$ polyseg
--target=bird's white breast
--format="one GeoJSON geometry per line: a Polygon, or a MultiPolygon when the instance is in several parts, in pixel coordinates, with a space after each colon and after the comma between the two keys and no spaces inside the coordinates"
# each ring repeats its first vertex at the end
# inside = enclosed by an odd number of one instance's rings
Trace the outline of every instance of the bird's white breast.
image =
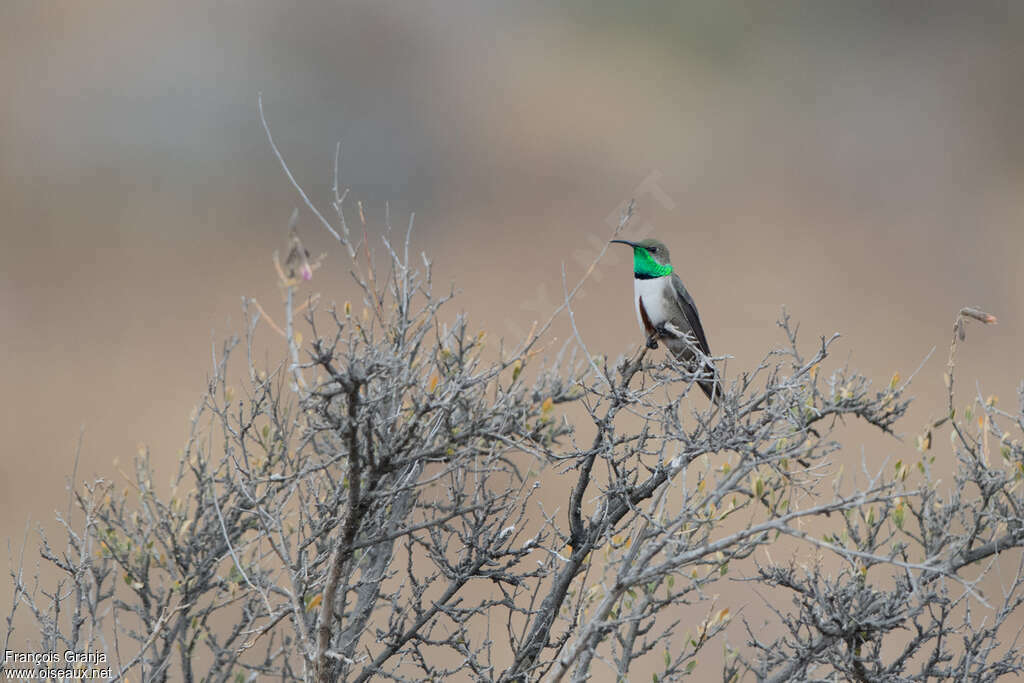
{"type": "Polygon", "coordinates": [[[672,312],[667,310],[664,288],[671,285],[669,276],[659,278],[645,279],[634,279],[634,296],[637,319],[642,330],[644,328],[639,305],[642,298],[644,307],[652,324],[656,326],[663,323],[672,317],[672,312]]]}

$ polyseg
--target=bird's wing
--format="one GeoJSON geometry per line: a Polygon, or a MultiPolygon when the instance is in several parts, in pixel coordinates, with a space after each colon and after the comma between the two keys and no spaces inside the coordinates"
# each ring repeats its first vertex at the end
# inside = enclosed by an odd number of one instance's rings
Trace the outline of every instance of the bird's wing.
{"type": "Polygon", "coordinates": [[[701,351],[707,356],[711,355],[709,346],[695,303],[679,277],[673,272],[671,276],[673,286],[676,294],[676,300],[685,319],[688,323],[701,351]]]}

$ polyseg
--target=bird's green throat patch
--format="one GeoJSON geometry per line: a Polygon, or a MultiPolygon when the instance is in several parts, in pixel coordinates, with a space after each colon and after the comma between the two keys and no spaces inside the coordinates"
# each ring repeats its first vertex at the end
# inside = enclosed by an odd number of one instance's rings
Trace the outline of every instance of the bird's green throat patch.
{"type": "Polygon", "coordinates": [[[656,278],[669,275],[673,270],[671,264],[659,264],[653,257],[647,249],[643,247],[634,247],[634,273],[642,277],[649,278],[656,278]]]}

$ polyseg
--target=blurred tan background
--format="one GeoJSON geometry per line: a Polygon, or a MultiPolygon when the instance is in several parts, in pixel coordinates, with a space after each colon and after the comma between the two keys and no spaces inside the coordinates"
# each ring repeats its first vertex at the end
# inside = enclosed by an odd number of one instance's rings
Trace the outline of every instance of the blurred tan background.
{"type": "MultiPolygon", "coordinates": [[[[326,209],[335,141],[342,142],[341,183],[365,204],[371,233],[379,233],[386,200],[399,227],[416,211],[415,246],[430,251],[440,284],[454,279],[465,292],[457,306],[493,335],[512,337],[559,302],[561,263],[576,276],[611,232],[606,219],[632,195],[640,202],[634,229],[661,236],[699,306],[714,353],[734,355],[729,374],[750,366],[780,338],[773,324],[784,304],[799,322],[808,346],[819,334],[844,333],[838,355],[879,382],[911,372],[934,345],[940,348],[915,383],[919,400],[905,428],[915,429],[940,408],[942,367],[955,310],[971,303],[1000,316],[997,328],[970,331],[960,360],[962,390],[996,395],[1011,409],[1024,371],[1022,311],[1024,236],[1024,6],[1015,3],[719,2],[563,3],[560,9],[492,2],[279,2],[49,3],[7,0],[0,5],[0,205],[3,215],[0,292],[3,451],[0,460],[0,538],[19,544],[27,523],[50,524],[64,497],[80,427],[85,429],[79,477],[112,476],[146,443],[159,463],[171,463],[185,436],[188,415],[205,386],[212,342],[241,330],[241,295],[256,296],[271,310],[280,302],[269,257],[285,245],[288,216],[299,201],[271,154],[256,115],[259,91],[277,141],[305,190],[326,209]]],[[[590,350],[615,356],[637,344],[627,253],[603,260],[575,308],[590,350]]],[[[314,285],[328,300],[354,298],[341,253],[305,210],[299,228],[313,251],[330,254],[314,285]]],[[[11,591],[5,580],[0,592],[5,615],[11,591]]]]}

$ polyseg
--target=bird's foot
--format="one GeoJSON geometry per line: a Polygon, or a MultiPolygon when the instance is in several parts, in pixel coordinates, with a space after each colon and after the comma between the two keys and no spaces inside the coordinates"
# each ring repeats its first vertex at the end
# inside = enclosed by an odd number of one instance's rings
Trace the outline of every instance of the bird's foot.
{"type": "Polygon", "coordinates": [[[658,343],[654,335],[652,335],[647,338],[646,343],[647,348],[652,349],[657,349],[658,343]]]}

